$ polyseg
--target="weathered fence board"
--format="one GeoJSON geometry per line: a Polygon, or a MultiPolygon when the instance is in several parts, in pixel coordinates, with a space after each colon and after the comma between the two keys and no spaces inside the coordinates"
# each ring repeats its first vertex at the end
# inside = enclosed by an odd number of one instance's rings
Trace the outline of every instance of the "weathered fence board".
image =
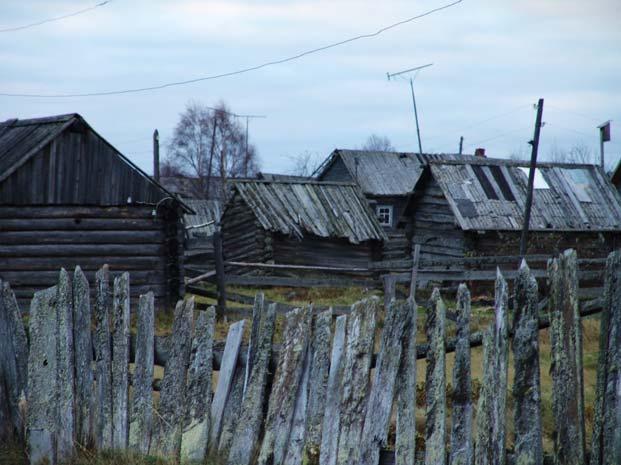
{"type": "Polygon", "coordinates": [[[95,446],[99,449],[110,449],[112,445],[112,397],[111,374],[111,359],[110,328],[111,296],[109,284],[109,269],[105,264],[96,274],[95,334],[94,343],[95,353],[97,393],[96,398],[96,409],[95,446]]]}
{"type": "Polygon", "coordinates": [[[342,465],[359,462],[360,438],[363,427],[366,408],[371,361],[376,323],[376,315],[379,304],[378,298],[370,298],[354,305],[348,320],[343,373],[341,379],[340,430],[338,441],[337,465],[342,465]]]}
{"type": "Polygon", "coordinates": [[[554,442],[555,460],[559,463],[570,465],[585,464],[585,445],[582,362],[582,340],[577,291],[577,258],[575,252],[570,249],[549,262],[550,298],[549,302],[550,316],[550,336],[552,348],[552,366],[551,371],[553,383],[552,398],[555,429],[554,442]]]}
{"type": "Polygon", "coordinates": [[[376,465],[379,461],[380,448],[385,447],[388,435],[388,431],[398,370],[400,365],[405,324],[409,313],[409,306],[406,301],[396,302],[392,299],[384,321],[381,338],[379,355],[376,364],[374,376],[367,406],[365,419],[360,442],[360,465],[376,465]]]}
{"type": "Polygon", "coordinates": [[[193,318],[194,298],[187,301],[181,301],[176,305],[172,331],[175,336],[171,341],[170,350],[170,356],[165,368],[154,430],[154,438],[151,444],[151,453],[157,454],[174,459],[178,458],[180,453],[183,427],[184,423],[184,409],[186,393],[186,373],[190,361],[191,341],[192,337],[191,332],[193,318]]]}
{"type": "Polygon", "coordinates": [[[280,465],[284,463],[288,445],[290,429],[295,409],[295,402],[301,381],[304,365],[304,360],[307,352],[310,330],[310,320],[311,312],[310,308],[292,310],[287,316],[283,347],[280,353],[269,400],[268,411],[265,423],[265,432],[257,463],[259,465],[280,465]]]}
{"type": "Polygon", "coordinates": [[[425,386],[426,398],[425,449],[425,465],[443,465],[446,461],[445,447],[446,437],[446,390],[445,367],[445,349],[444,345],[445,335],[445,323],[446,307],[440,296],[439,290],[435,288],[432,294],[425,324],[425,330],[429,344],[429,349],[427,353],[425,386]]]}
{"type": "Polygon", "coordinates": [[[260,307],[260,324],[257,333],[257,342],[254,360],[242,404],[241,414],[231,446],[227,464],[232,465],[249,465],[252,459],[252,455],[256,448],[263,420],[263,410],[265,394],[267,387],[268,370],[269,366],[274,329],[276,304],[270,304],[265,312],[261,300],[260,307]]]}
{"type": "MultiPolygon", "coordinates": [[[[397,405],[395,451],[395,465],[414,465],[415,461],[416,427],[416,373],[417,349],[416,345],[417,325],[417,306],[411,291],[411,296],[407,302],[409,308],[405,326],[401,363],[397,377],[397,405]]],[[[414,277],[412,284],[416,281],[414,277]]]]}
{"type": "Polygon", "coordinates": [[[83,448],[91,445],[94,439],[93,421],[94,417],[93,413],[95,406],[93,393],[94,377],[92,367],[93,349],[91,334],[91,327],[92,321],[89,284],[79,265],[75,269],[73,277],[73,320],[74,324],[73,331],[75,351],[76,415],[76,435],[77,441],[83,448]]]}
{"type": "Polygon", "coordinates": [[[347,316],[341,315],[336,320],[330,362],[330,367],[327,388],[325,411],[326,413],[323,418],[321,444],[319,455],[319,461],[320,465],[335,465],[337,460],[339,429],[340,425],[340,412],[341,398],[339,386],[341,385],[343,373],[343,357],[345,346],[347,316]]]}
{"type": "Polygon", "coordinates": [[[133,382],[133,388],[129,430],[129,448],[143,454],[148,454],[150,446],[153,426],[153,401],[152,384],[154,368],[154,294],[150,292],[145,295],[140,296],[138,308],[135,360],[135,368],[133,382]]]}
{"type": "Polygon", "coordinates": [[[114,279],[113,298],[113,321],[112,344],[112,415],[113,421],[112,436],[113,434],[112,445],[114,449],[123,450],[127,448],[129,428],[128,414],[129,396],[129,381],[128,377],[130,325],[130,291],[129,274],[126,272],[114,279]]]}
{"type": "Polygon", "coordinates": [[[55,307],[55,303],[57,296],[57,288],[53,287],[34,294],[30,308],[30,320],[29,324],[30,342],[30,349],[28,361],[28,394],[29,412],[27,421],[28,435],[28,453],[31,465],[35,465],[46,460],[52,465],[57,464],[56,457],[57,405],[56,401],[57,389],[57,325],[55,307]]]}
{"type": "Polygon", "coordinates": [[[205,458],[209,437],[213,364],[212,360],[213,354],[213,338],[215,322],[215,309],[212,305],[207,311],[201,311],[196,321],[192,343],[190,364],[187,376],[187,382],[186,407],[181,447],[181,458],[185,460],[201,460],[205,458]]]}
{"type": "Polygon", "coordinates": [[[474,452],[472,436],[472,424],[473,414],[471,381],[470,350],[469,338],[470,334],[471,299],[470,294],[465,284],[460,284],[457,294],[457,328],[455,352],[455,358],[452,376],[453,391],[452,406],[452,417],[451,446],[449,458],[450,465],[472,465],[474,458],[474,452]]]}
{"type": "Polygon", "coordinates": [[[515,285],[514,333],[513,342],[514,366],[515,371],[513,389],[513,394],[515,405],[515,442],[514,446],[516,464],[543,464],[543,456],[541,406],[541,393],[539,363],[538,336],[538,285],[524,261],[520,268],[515,285]]]}
{"type": "Polygon", "coordinates": [[[617,251],[611,254],[607,260],[604,290],[604,309],[601,316],[600,343],[593,430],[590,465],[611,465],[621,463],[621,252],[617,251]]]}
{"type": "Polygon", "coordinates": [[[240,413],[243,395],[245,371],[242,366],[238,363],[235,368],[230,391],[225,403],[225,407],[223,412],[220,436],[218,442],[218,453],[223,456],[227,456],[232,442],[240,413]]]}
{"type": "Polygon", "coordinates": [[[228,333],[220,367],[218,382],[216,388],[211,407],[211,420],[210,443],[209,450],[217,450],[219,443],[219,439],[223,421],[223,416],[227,399],[232,388],[237,361],[240,349],[245,321],[242,320],[231,325],[228,333]]]}

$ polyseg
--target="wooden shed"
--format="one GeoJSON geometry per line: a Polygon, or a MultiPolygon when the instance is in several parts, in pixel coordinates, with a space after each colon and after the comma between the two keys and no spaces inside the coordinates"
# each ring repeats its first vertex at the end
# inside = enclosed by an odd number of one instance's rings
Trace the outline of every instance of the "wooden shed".
{"type": "Polygon", "coordinates": [[[250,180],[232,182],[232,195],[224,210],[221,222],[224,259],[230,261],[344,267],[367,267],[370,261],[378,259],[381,254],[381,245],[386,236],[359,189],[354,184],[310,181],[268,181],[250,180]]]}
{"type": "MultiPolygon", "coordinates": [[[[421,245],[421,256],[423,260],[458,258],[466,256],[490,256],[517,255],[523,220],[529,170],[528,162],[486,158],[473,158],[457,160],[431,161],[416,185],[415,192],[406,209],[402,223],[413,243],[421,245]]],[[[577,249],[581,258],[604,257],[612,250],[621,246],[621,197],[599,166],[555,163],[539,163],[535,175],[534,192],[527,254],[548,255],[556,254],[567,248],[577,249]]]]}
{"type": "Polygon", "coordinates": [[[406,238],[404,229],[399,226],[406,206],[423,171],[429,160],[451,159],[459,156],[451,154],[421,154],[405,152],[388,152],[357,150],[335,149],[316,171],[315,178],[320,181],[353,182],[359,186],[388,237],[384,245],[382,254],[384,260],[410,258],[410,245],[406,238]]]}
{"type": "Polygon", "coordinates": [[[93,285],[95,271],[105,263],[109,264],[112,272],[129,271],[134,297],[149,290],[154,292],[158,306],[168,305],[183,293],[183,229],[180,217],[191,210],[130,161],[90,127],[79,114],[70,114],[43,118],[22,120],[14,119],[0,123],[0,279],[10,282],[19,300],[26,305],[35,291],[55,284],[60,266],[69,269],[80,265],[93,285]]]}

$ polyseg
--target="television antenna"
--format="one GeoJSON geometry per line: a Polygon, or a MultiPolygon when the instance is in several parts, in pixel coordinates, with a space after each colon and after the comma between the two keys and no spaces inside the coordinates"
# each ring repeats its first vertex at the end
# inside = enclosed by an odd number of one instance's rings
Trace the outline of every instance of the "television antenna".
{"type": "Polygon", "coordinates": [[[399,77],[405,79],[406,74],[414,73],[413,78],[410,74],[409,80],[412,98],[414,114],[415,119],[418,142],[419,150],[419,154],[422,155],[422,145],[421,141],[419,123],[416,103],[413,82],[419,71],[425,68],[429,67],[433,65],[432,63],[408,69],[394,73],[387,73],[387,77],[389,81],[394,78],[399,77]]]}

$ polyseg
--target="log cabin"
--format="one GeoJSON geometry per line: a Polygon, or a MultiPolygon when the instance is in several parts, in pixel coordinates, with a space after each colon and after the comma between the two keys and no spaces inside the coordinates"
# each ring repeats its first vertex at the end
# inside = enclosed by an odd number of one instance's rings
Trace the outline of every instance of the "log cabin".
{"type": "Polygon", "coordinates": [[[192,210],[129,160],[101,136],[77,113],[34,119],[13,119],[0,123],[0,279],[9,282],[14,290],[23,310],[27,310],[31,297],[35,291],[54,285],[60,268],[73,269],[77,264],[84,270],[93,290],[95,270],[107,263],[112,273],[129,271],[133,298],[150,290],[154,292],[158,308],[170,306],[183,292],[183,228],[180,217],[192,210]]]}
{"type": "MultiPolygon", "coordinates": [[[[405,229],[408,240],[421,246],[421,260],[429,262],[467,257],[486,256],[518,255],[520,238],[523,221],[529,171],[529,162],[476,157],[450,160],[431,160],[423,170],[401,220],[400,227],[405,229]]],[[[575,248],[581,258],[603,258],[612,250],[621,246],[621,197],[600,167],[595,165],[554,163],[538,163],[534,179],[534,190],[527,255],[555,255],[568,248],[575,248]]]]}
{"type": "Polygon", "coordinates": [[[366,267],[381,254],[381,247],[386,235],[357,186],[351,183],[304,181],[285,181],[237,180],[232,183],[232,194],[223,212],[221,225],[224,259],[228,261],[341,267],[366,267]]]}

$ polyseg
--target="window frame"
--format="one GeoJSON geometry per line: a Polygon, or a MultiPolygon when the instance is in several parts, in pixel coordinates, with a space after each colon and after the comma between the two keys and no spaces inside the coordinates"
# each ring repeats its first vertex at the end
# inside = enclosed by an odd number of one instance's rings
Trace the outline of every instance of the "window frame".
{"type": "Polygon", "coordinates": [[[393,227],[393,214],[394,212],[393,205],[383,204],[377,204],[375,208],[376,217],[380,226],[385,227],[393,227]],[[380,214],[380,209],[387,209],[386,213],[382,213],[382,215],[387,214],[388,216],[388,222],[382,222],[380,214]]]}

